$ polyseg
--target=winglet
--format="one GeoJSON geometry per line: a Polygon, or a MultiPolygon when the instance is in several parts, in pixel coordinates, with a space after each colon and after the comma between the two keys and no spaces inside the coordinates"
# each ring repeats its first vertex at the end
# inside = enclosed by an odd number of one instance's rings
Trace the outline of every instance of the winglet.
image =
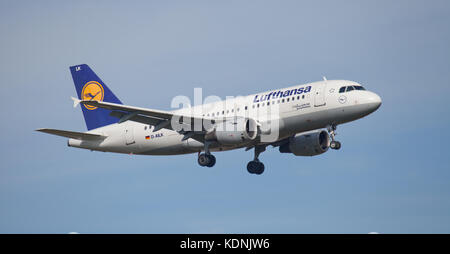
{"type": "Polygon", "coordinates": [[[75,108],[80,104],[81,100],[73,97],[70,98],[73,100],[73,107],[75,108]]]}

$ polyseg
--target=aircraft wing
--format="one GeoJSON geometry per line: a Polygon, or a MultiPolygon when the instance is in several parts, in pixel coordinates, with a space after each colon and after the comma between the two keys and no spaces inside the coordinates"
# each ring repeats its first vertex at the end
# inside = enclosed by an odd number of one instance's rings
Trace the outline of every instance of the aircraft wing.
{"type": "MultiPolygon", "coordinates": [[[[150,109],[119,104],[101,101],[89,100],[81,100],[79,101],[75,101],[75,103],[79,103],[90,106],[108,109],[112,111],[110,115],[120,118],[119,123],[129,120],[143,123],[148,124],[155,126],[153,131],[157,131],[163,128],[174,130],[174,129],[171,125],[171,121],[173,117],[176,117],[182,119],[186,122],[193,124],[195,122],[201,123],[205,120],[214,124],[215,120],[206,118],[192,116],[186,115],[178,115],[174,113],[169,111],[150,109]]],[[[204,131],[203,126],[200,132],[204,131]]]]}
{"type": "Polygon", "coordinates": [[[151,109],[144,108],[124,105],[123,104],[119,104],[101,101],[92,100],[81,100],[80,103],[86,105],[103,108],[111,110],[117,110],[124,111],[132,113],[136,112],[139,114],[145,115],[150,117],[154,117],[164,119],[170,119],[173,115],[171,112],[167,111],[151,109]]]}
{"type": "Polygon", "coordinates": [[[35,131],[38,131],[54,135],[70,138],[82,140],[101,140],[106,138],[107,136],[100,135],[96,134],[79,132],[70,131],[53,129],[38,129],[35,131]]]}

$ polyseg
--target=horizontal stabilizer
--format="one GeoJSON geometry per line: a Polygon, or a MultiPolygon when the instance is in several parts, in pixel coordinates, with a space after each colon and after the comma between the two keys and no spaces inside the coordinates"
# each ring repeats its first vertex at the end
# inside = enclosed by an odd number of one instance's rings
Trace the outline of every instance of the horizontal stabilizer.
{"type": "Polygon", "coordinates": [[[108,136],[105,136],[97,134],[78,132],[61,130],[53,129],[38,129],[35,131],[38,131],[54,135],[70,138],[81,140],[101,140],[106,138],[108,136]]]}

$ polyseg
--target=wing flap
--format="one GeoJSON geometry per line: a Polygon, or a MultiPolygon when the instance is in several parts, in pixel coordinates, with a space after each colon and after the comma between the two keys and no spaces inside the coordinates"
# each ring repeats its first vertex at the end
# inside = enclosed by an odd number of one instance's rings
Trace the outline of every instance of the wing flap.
{"type": "Polygon", "coordinates": [[[35,131],[43,132],[49,134],[70,138],[81,140],[101,140],[106,138],[108,136],[105,136],[97,134],[78,132],[71,131],[52,129],[48,129],[44,128],[42,129],[38,129],[35,131]]]}

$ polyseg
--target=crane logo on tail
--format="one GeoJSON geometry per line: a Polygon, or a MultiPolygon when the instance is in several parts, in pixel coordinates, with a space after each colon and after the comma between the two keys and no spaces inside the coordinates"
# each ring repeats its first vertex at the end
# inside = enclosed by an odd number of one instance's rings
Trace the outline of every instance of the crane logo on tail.
{"type": "MultiPolygon", "coordinates": [[[[103,101],[104,97],[104,90],[102,86],[96,81],[90,81],[85,84],[82,90],[81,94],[82,100],[88,100],[103,101]]],[[[83,105],[89,110],[93,110],[98,108],[93,106],[88,105],[83,105]]]]}

